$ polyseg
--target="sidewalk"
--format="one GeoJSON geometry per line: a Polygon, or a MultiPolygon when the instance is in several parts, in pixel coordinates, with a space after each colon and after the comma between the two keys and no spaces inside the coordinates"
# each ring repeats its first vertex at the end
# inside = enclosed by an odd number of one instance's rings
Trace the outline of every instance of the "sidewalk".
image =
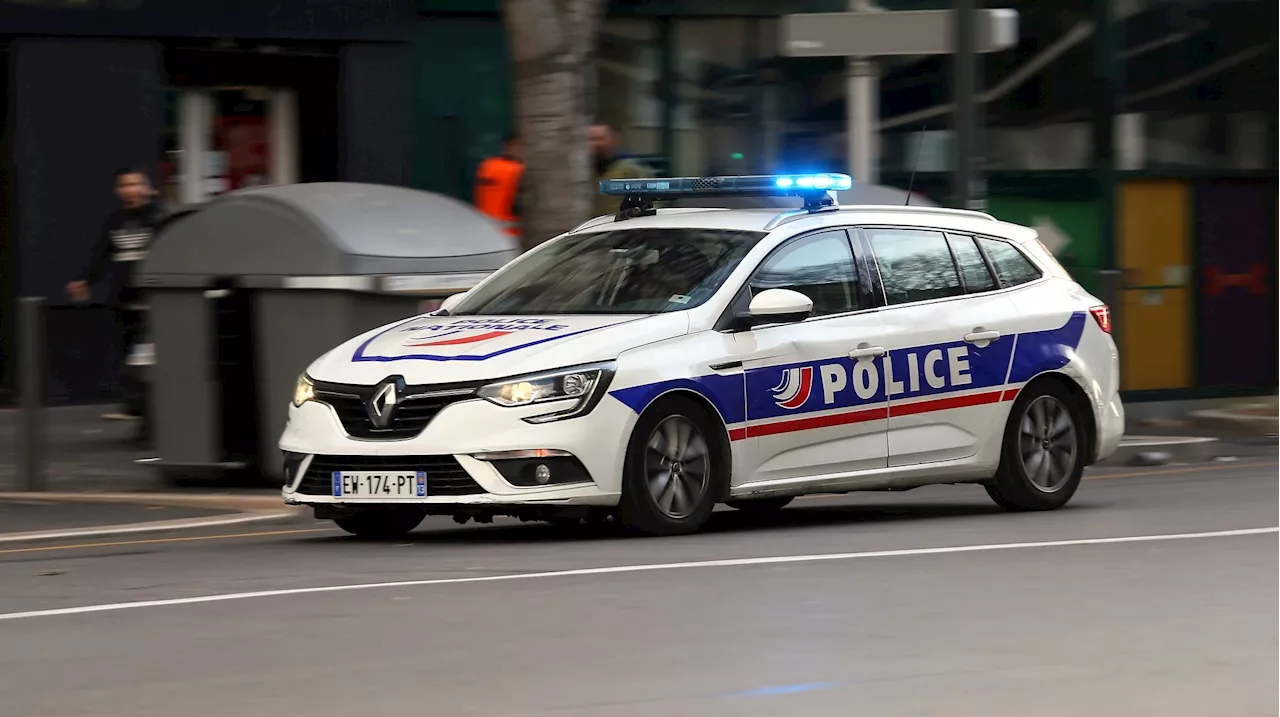
{"type": "MultiPolygon", "coordinates": [[[[171,490],[171,486],[164,484],[155,470],[136,463],[137,459],[151,457],[148,453],[131,448],[126,443],[137,427],[131,421],[112,421],[100,417],[116,406],[76,406],[45,409],[46,430],[47,490],[75,492],[130,492],[171,490]]],[[[0,410],[0,491],[17,490],[16,462],[16,435],[20,415],[17,409],[0,410]]]]}
{"type": "MultiPolygon", "coordinates": [[[[90,495],[115,501],[132,494],[166,494],[168,505],[175,505],[176,496],[218,500],[233,499],[241,501],[239,510],[267,510],[270,505],[281,505],[278,488],[267,487],[251,489],[224,487],[180,488],[165,482],[153,468],[135,461],[154,455],[129,448],[126,443],[135,427],[128,421],[109,421],[100,417],[113,406],[77,406],[46,409],[47,471],[47,493],[25,494],[34,497],[57,493],[90,495]]],[[[1128,403],[1128,430],[1121,465],[1138,452],[1169,452],[1168,460],[1179,462],[1206,461],[1220,455],[1238,456],[1275,454],[1276,396],[1266,398],[1191,402],[1128,403]],[[1209,437],[1217,441],[1172,441],[1173,437],[1209,437]]],[[[17,410],[0,410],[0,494],[18,491],[16,468],[16,428],[20,416],[17,410]]]]}
{"type": "Polygon", "coordinates": [[[1192,412],[1191,417],[1193,425],[1209,430],[1226,431],[1248,435],[1259,435],[1276,436],[1280,428],[1280,407],[1275,396],[1250,402],[1244,402],[1221,408],[1212,408],[1192,412]]]}

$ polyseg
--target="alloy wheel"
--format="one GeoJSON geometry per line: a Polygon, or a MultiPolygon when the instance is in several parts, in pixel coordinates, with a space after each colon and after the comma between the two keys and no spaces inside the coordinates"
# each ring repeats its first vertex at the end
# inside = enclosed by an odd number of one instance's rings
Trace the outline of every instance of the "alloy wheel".
{"type": "Polygon", "coordinates": [[[707,441],[693,421],[684,416],[672,415],[662,420],[654,429],[646,446],[645,463],[647,486],[655,504],[662,513],[673,519],[683,519],[695,512],[703,500],[710,484],[711,471],[710,452],[707,441]]]}

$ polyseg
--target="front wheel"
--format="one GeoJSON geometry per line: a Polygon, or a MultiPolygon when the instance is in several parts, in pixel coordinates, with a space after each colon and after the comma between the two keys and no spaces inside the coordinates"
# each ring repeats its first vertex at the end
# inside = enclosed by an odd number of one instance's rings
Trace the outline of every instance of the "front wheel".
{"type": "Polygon", "coordinates": [[[993,484],[986,486],[989,496],[1001,507],[1014,511],[1056,510],[1066,504],[1078,488],[1085,463],[1086,442],[1081,417],[1068,390],[1059,384],[1045,381],[1025,389],[1014,404],[1005,430],[1000,465],[993,484]]]}
{"type": "Polygon", "coordinates": [[[413,507],[388,507],[386,508],[370,508],[354,514],[334,519],[335,524],[343,530],[361,538],[377,540],[387,540],[401,538],[413,531],[422,521],[427,513],[426,509],[413,507]]]}
{"type": "Polygon", "coordinates": [[[701,405],[687,398],[672,396],[658,400],[643,413],[634,430],[627,451],[619,513],[620,522],[633,532],[653,536],[693,533],[707,522],[727,480],[726,454],[711,416],[701,405]]]}

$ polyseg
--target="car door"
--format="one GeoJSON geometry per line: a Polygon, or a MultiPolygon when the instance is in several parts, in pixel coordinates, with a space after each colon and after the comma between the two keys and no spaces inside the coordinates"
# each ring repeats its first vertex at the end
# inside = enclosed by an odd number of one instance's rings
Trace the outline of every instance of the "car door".
{"type": "Polygon", "coordinates": [[[989,438],[999,438],[1003,429],[1004,393],[1019,317],[1017,309],[1007,295],[996,290],[999,286],[972,237],[946,234],[942,231],[902,227],[863,227],[860,247],[872,256],[883,292],[882,318],[889,354],[884,373],[890,412],[887,428],[890,467],[962,459],[975,455],[989,438]]]}
{"type": "Polygon", "coordinates": [[[745,371],[749,446],[756,466],[744,482],[802,479],[887,467],[888,450],[886,435],[887,406],[875,362],[884,352],[884,335],[878,314],[871,309],[871,271],[856,264],[849,233],[843,229],[827,229],[798,237],[777,248],[756,269],[745,288],[746,299],[764,289],[783,288],[806,294],[813,302],[812,317],[799,323],[760,326],[735,335],[745,371]]]}

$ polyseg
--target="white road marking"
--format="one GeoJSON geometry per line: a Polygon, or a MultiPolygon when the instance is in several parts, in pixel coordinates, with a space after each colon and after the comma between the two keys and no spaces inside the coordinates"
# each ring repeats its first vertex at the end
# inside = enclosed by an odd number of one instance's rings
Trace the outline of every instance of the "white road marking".
{"type": "Polygon", "coordinates": [[[1022,549],[1234,537],[1280,533],[1280,526],[1222,531],[1015,543],[973,545],[828,554],[801,555],[712,560],[676,563],[630,565],[473,577],[337,585],[224,594],[184,598],[142,601],[9,613],[0,613],[0,621],[42,617],[47,617],[258,598],[389,588],[397,588],[536,579],[684,569],[780,564],[885,557],[895,557],[1022,549]]]}

